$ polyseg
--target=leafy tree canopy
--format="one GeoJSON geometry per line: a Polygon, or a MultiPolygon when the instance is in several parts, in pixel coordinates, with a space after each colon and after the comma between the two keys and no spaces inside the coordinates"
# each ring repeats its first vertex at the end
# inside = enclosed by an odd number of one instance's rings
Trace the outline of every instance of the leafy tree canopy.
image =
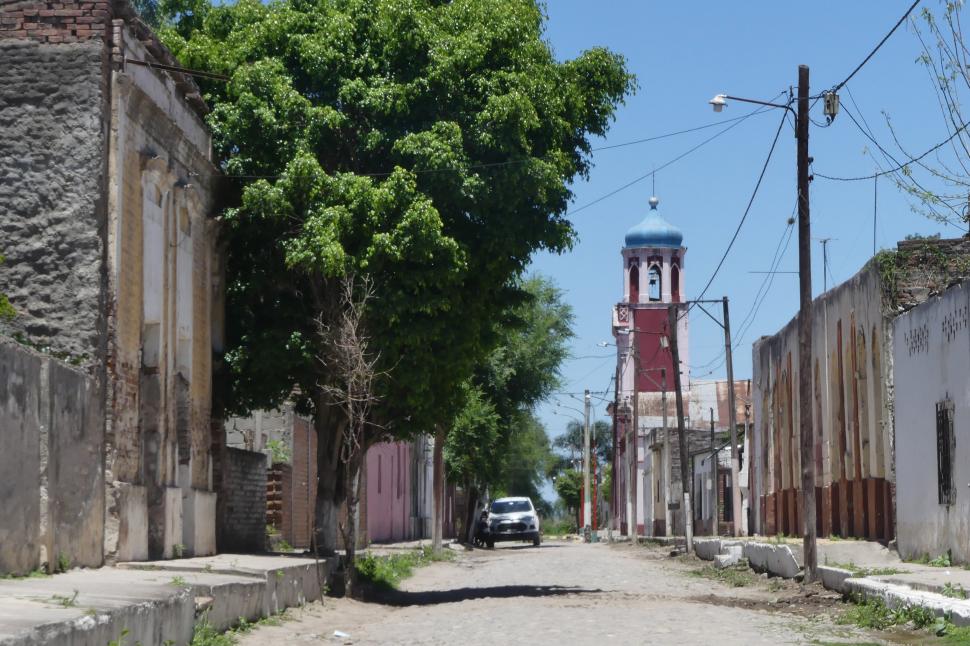
{"type": "MultiPolygon", "coordinates": [[[[559,471],[570,468],[573,459],[582,460],[584,431],[583,425],[577,421],[570,421],[567,425],[565,432],[553,440],[553,446],[557,451],[557,459],[552,465],[553,472],[559,471]]],[[[596,420],[592,425],[590,430],[592,447],[599,464],[611,464],[613,456],[612,433],[610,424],[602,420],[596,420]]]]}
{"type": "Polygon", "coordinates": [[[567,355],[573,317],[570,306],[562,301],[562,293],[549,281],[541,276],[522,280],[521,289],[526,298],[521,304],[508,308],[500,318],[494,331],[500,342],[479,365],[465,387],[466,399],[450,428],[445,446],[445,457],[449,478],[470,486],[491,487],[493,494],[530,496],[537,504],[541,498],[540,489],[552,458],[548,436],[532,412],[534,407],[558,386],[560,365],[567,355]]]}
{"type": "MultiPolygon", "coordinates": [[[[233,379],[231,408],[238,412],[274,405],[299,387],[304,409],[321,405],[319,385],[330,377],[319,359],[316,322],[332,314],[336,280],[350,272],[371,276],[378,292],[366,322],[390,377],[381,395],[381,416],[396,435],[430,428],[466,397],[472,409],[466,417],[488,427],[491,412],[503,417],[508,403],[487,393],[487,380],[460,387],[497,342],[497,317],[523,301],[518,279],[536,250],[569,250],[576,234],[565,216],[573,181],[589,171],[590,137],[603,135],[634,81],[621,57],[601,47],[559,62],[543,37],[543,14],[536,0],[281,0],[264,4],[256,0],[214,5],[202,0],[163,1],[162,39],[185,66],[228,75],[230,82],[199,80],[212,111],[208,118],[220,164],[237,191],[224,218],[228,245],[227,360],[233,379]]],[[[512,373],[505,382],[528,400],[531,386],[512,373]]]]}

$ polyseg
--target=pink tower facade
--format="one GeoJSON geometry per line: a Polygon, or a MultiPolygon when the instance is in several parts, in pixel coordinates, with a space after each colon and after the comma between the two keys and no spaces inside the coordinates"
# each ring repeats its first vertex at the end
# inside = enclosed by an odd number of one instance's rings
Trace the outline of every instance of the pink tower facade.
{"type": "MultiPolygon", "coordinates": [[[[627,232],[622,250],[622,300],[614,306],[612,328],[617,349],[615,426],[614,479],[612,507],[615,527],[626,534],[632,531],[630,519],[635,518],[637,531],[644,533],[643,505],[638,504],[637,497],[644,471],[646,429],[659,425],[659,420],[648,419],[647,412],[634,405],[635,394],[667,391],[672,409],[674,385],[672,358],[668,346],[670,305],[685,301],[685,248],[681,231],[660,216],[657,197],[651,197],[646,218],[627,232]],[[634,424],[639,428],[634,436],[634,424]]],[[[681,307],[678,328],[681,380],[685,388],[689,388],[689,328],[687,311],[681,307]]],[[[675,424],[672,416],[668,423],[675,424]]]]}

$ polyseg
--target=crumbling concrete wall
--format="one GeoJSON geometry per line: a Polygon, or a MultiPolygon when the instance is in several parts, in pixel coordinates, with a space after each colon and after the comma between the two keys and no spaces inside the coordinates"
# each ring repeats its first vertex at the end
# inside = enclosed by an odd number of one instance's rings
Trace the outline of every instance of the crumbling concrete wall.
{"type": "MultiPolygon", "coordinates": [[[[889,540],[893,535],[891,484],[892,480],[892,424],[887,405],[891,380],[891,335],[884,309],[885,286],[876,263],[870,263],[854,277],[814,299],[812,319],[814,397],[812,402],[818,531],[822,534],[889,540]]],[[[774,336],[762,338],[753,344],[754,407],[754,445],[751,458],[755,484],[756,532],[767,534],[801,534],[800,407],[798,393],[798,322],[796,317],[774,336]]]]}
{"type": "MultiPolygon", "coordinates": [[[[106,120],[107,95],[103,70],[107,56],[104,42],[99,40],[71,43],[41,42],[10,38],[9,23],[0,25],[0,143],[0,252],[7,260],[0,268],[0,292],[7,294],[18,315],[10,321],[0,321],[0,332],[20,336],[34,345],[92,367],[103,354],[105,322],[104,275],[106,120]]],[[[16,13],[4,8],[0,13],[5,20],[16,13]]]]}
{"type": "MultiPolygon", "coordinates": [[[[895,536],[895,467],[910,456],[895,453],[893,353],[898,340],[893,336],[892,319],[970,273],[970,237],[949,240],[921,239],[900,242],[896,250],[882,251],[853,277],[813,300],[812,337],[814,361],[812,416],[816,478],[817,530],[820,534],[889,540],[895,536]]],[[[800,454],[800,410],[798,390],[798,322],[796,317],[777,333],[754,342],[753,359],[752,502],[757,533],[801,533],[800,454]]]]}
{"type": "Polygon", "coordinates": [[[46,562],[52,567],[65,563],[75,566],[99,566],[103,563],[102,548],[104,528],[103,431],[103,395],[96,380],[75,368],[7,341],[0,340],[0,474],[0,573],[26,573],[46,562]]]}

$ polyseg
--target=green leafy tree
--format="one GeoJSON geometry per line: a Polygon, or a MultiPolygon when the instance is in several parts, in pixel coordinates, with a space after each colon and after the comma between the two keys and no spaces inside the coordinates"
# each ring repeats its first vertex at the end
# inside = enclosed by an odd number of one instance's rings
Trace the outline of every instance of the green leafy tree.
{"type": "Polygon", "coordinates": [[[549,438],[544,427],[530,410],[521,414],[510,436],[508,448],[505,452],[493,490],[496,496],[526,496],[532,499],[541,516],[548,517],[553,513],[552,505],[543,498],[541,489],[546,480],[549,464],[554,459],[549,438]]]}
{"type": "MultiPolygon", "coordinates": [[[[523,300],[519,278],[536,250],[563,252],[571,247],[575,234],[565,215],[573,181],[589,172],[590,137],[604,135],[618,105],[635,85],[622,57],[598,47],[571,60],[557,61],[543,35],[544,15],[535,0],[283,0],[266,4],[253,0],[213,6],[202,0],[171,0],[159,33],[184,66],[229,75],[230,81],[198,80],[213,111],[207,117],[220,166],[235,189],[223,218],[227,249],[227,363],[231,384],[228,407],[234,413],[275,406],[296,391],[300,410],[312,413],[318,440],[317,548],[325,552],[336,547],[335,512],[345,497],[340,456],[346,417],[327,393],[335,374],[320,358],[324,341],[316,331],[339,318],[338,282],[346,273],[370,278],[377,290],[365,320],[385,375],[372,414],[377,418],[363,445],[389,435],[400,437],[446,426],[477,386],[464,386],[498,341],[499,319],[523,300]]],[[[505,404],[489,397],[501,417],[505,404]]]]}
{"type": "Polygon", "coordinates": [[[562,292],[544,277],[531,277],[521,282],[522,302],[506,309],[496,325],[497,345],[477,367],[464,388],[469,395],[450,428],[445,446],[445,459],[450,479],[464,486],[466,493],[465,528],[472,527],[474,510],[483,491],[490,488],[494,494],[527,495],[541,505],[539,490],[551,456],[549,441],[544,429],[534,417],[533,408],[558,386],[560,366],[567,356],[573,318],[571,308],[562,299],[562,292]],[[490,423],[470,424],[485,419],[490,423]],[[489,415],[481,415],[484,407],[489,415]]]}
{"type": "Polygon", "coordinates": [[[577,528],[582,526],[579,516],[583,486],[583,475],[581,470],[573,469],[568,469],[559,473],[554,479],[554,488],[557,494],[570,513],[574,516],[577,528]]]}
{"type": "MultiPolygon", "coordinates": [[[[570,421],[567,425],[565,432],[553,440],[553,446],[557,452],[556,459],[551,465],[553,473],[569,468],[573,460],[582,460],[584,431],[583,425],[577,421],[570,421]]],[[[611,464],[613,457],[612,427],[608,422],[601,420],[596,420],[590,428],[592,447],[599,465],[611,464]]]]}

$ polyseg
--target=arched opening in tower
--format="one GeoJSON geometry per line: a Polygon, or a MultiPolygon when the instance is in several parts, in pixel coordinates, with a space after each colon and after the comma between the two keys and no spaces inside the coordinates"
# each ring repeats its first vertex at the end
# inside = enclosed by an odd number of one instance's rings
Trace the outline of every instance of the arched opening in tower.
{"type": "Polygon", "coordinates": [[[629,303],[635,303],[639,302],[639,272],[637,264],[633,264],[630,268],[629,273],[629,303]]]}
{"type": "Polygon", "coordinates": [[[651,266],[648,272],[648,297],[650,301],[661,301],[661,269],[656,265],[651,265],[651,266]]]}

